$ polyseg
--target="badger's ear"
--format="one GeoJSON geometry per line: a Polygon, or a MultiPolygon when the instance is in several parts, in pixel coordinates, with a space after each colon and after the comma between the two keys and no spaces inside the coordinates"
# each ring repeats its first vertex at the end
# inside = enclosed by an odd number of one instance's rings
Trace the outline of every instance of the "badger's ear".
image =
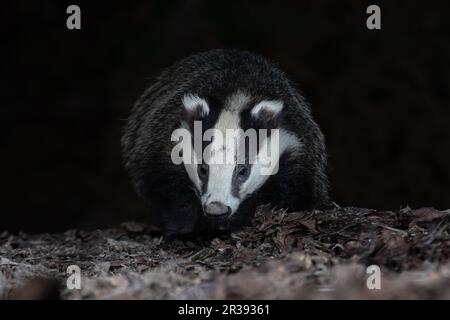
{"type": "Polygon", "coordinates": [[[253,119],[260,123],[260,126],[264,128],[270,129],[278,127],[278,125],[282,109],[283,109],[283,102],[281,101],[265,100],[260,102],[253,107],[251,111],[251,115],[253,119]]]}
{"type": "Polygon", "coordinates": [[[190,123],[196,120],[200,120],[208,115],[210,110],[207,102],[205,99],[201,98],[197,95],[190,94],[186,94],[182,99],[183,115],[183,120],[190,123]]]}

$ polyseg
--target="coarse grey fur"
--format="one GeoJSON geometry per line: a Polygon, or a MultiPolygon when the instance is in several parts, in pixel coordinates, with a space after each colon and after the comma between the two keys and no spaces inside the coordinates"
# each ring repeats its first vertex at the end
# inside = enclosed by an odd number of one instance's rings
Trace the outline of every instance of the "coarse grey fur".
{"type": "Polygon", "coordinates": [[[245,51],[230,49],[216,49],[190,56],[181,60],[162,72],[153,84],[147,89],[136,103],[128,119],[121,142],[125,167],[138,194],[150,203],[167,236],[189,234],[199,230],[217,229],[219,223],[232,229],[248,223],[257,205],[269,203],[277,207],[295,210],[318,208],[328,204],[328,185],[326,173],[327,161],[323,134],[312,118],[309,106],[303,97],[286,75],[273,64],[261,56],[245,51]],[[222,102],[236,91],[247,92],[255,101],[268,100],[282,101],[284,105],[278,126],[297,136],[302,145],[301,151],[284,154],[280,160],[280,168],[277,174],[269,178],[261,189],[243,202],[232,221],[216,220],[212,223],[202,215],[202,207],[197,193],[183,166],[173,164],[170,156],[174,144],[171,140],[171,133],[180,126],[180,122],[183,117],[181,103],[184,95],[194,93],[201,97],[206,97],[222,102]]]}

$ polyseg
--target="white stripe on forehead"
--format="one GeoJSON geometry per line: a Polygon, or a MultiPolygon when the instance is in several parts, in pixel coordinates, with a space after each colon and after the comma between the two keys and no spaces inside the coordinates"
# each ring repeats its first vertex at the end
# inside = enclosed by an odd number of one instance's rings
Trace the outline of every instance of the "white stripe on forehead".
{"type": "Polygon", "coordinates": [[[224,108],[232,112],[237,112],[237,113],[241,112],[248,102],[250,102],[251,98],[248,94],[242,91],[238,90],[227,98],[225,104],[224,108]]]}
{"type": "Polygon", "coordinates": [[[213,129],[219,131],[222,135],[222,139],[214,139],[211,145],[210,164],[207,191],[205,195],[208,199],[204,198],[203,201],[207,202],[218,201],[230,207],[233,213],[237,209],[240,203],[239,199],[232,194],[232,189],[233,175],[236,164],[227,162],[227,159],[235,159],[237,151],[237,146],[234,142],[234,139],[227,139],[227,130],[232,130],[241,129],[240,122],[240,113],[245,106],[250,101],[250,97],[244,93],[240,92],[236,92],[227,98],[223,109],[213,129]]]}
{"type": "Polygon", "coordinates": [[[214,139],[211,145],[211,157],[212,163],[222,163],[219,159],[225,159],[225,154],[234,158],[236,155],[236,145],[234,144],[234,140],[227,140],[227,130],[234,130],[241,129],[240,122],[240,113],[242,110],[250,100],[250,96],[240,91],[238,91],[231,95],[226,99],[224,107],[218,118],[216,123],[213,128],[213,130],[218,130],[222,135],[222,139],[214,139]],[[214,162],[217,157],[219,162],[214,162]]]}

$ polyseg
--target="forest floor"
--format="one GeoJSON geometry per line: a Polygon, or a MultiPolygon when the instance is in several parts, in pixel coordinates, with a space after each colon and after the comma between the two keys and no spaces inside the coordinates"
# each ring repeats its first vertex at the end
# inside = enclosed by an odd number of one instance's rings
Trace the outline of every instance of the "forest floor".
{"type": "Polygon", "coordinates": [[[413,209],[405,208],[394,212],[347,207],[339,207],[323,211],[288,213],[263,207],[258,210],[252,227],[248,227],[226,239],[214,239],[191,242],[164,242],[150,226],[135,222],[124,223],[116,228],[90,231],[70,230],[62,234],[14,235],[0,231],[0,299],[17,299],[59,298],[64,299],[319,299],[323,298],[338,299],[450,299],[450,210],[440,211],[430,208],[413,209]],[[67,280],[72,283],[66,268],[76,264],[81,270],[81,289],[67,289],[67,280]],[[379,266],[380,282],[376,280],[378,269],[372,265],[379,266]]]}

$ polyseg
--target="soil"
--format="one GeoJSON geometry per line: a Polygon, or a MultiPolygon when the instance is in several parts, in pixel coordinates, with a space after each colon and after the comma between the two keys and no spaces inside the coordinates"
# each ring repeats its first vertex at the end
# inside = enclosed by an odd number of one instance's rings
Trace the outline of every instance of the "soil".
{"type": "Polygon", "coordinates": [[[412,209],[408,207],[397,211],[389,211],[337,206],[329,210],[308,212],[288,213],[264,207],[258,208],[253,225],[222,239],[216,238],[183,242],[179,241],[165,242],[154,227],[138,222],[123,223],[116,228],[89,231],[69,230],[60,234],[12,234],[0,230],[0,298],[7,299],[323,299],[450,299],[450,210],[441,211],[431,208],[412,209]],[[69,276],[66,269],[71,265],[77,265],[81,271],[81,288],[69,290],[66,284],[69,276]],[[381,273],[380,289],[373,288],[374,280],[371,265],[379,266],[381,273]]]}

